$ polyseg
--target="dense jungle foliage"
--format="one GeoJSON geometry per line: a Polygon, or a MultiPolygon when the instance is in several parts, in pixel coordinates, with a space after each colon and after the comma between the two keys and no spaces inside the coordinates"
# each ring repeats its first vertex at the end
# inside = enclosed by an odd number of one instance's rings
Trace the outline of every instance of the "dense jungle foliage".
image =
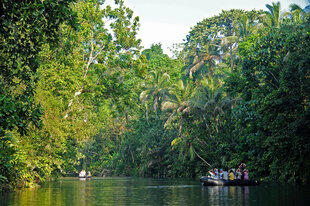
{"type": "Polygon", "coordinates": [[[266,4],[266,11],[246,11],[238,9],[224,10],[216,16],[204,19],[191,29],[184,43],[175,44],[173,58],[164,53],[159,42],[146,49],[141,48],[141,40],[136,38],[139,28],[139,17],[135,17],[132,10],[126,7],[122,0],[116,0],[114,5],[107,5],[104,0],[86,0],[66,1],[56,0],[34,1],[20,1],[6,0],[0,2],[0,53],[0,186],[4,189],[26,186],[31,187],[48,179],[63,176],[75,176],[82,168],[91,171],[95,176],[116,175],[158,177],[193,177],[205,175],[210,168],[233,168],[245,161],[251,178],[263,178],[268,181],[310,183],[310,155],[310,22],[309,5],[304,9],[292,4],[287,12],[282,12],[279,3],[266,4]]]}

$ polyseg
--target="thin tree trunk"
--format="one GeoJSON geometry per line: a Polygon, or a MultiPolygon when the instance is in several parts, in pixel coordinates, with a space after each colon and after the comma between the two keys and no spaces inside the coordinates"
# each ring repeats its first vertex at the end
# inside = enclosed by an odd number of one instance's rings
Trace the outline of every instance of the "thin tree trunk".
{"type": "MultiPolygon", "coordinates": [[[[94,50],[94,46],[93,31],[91,31],[91,38],[90,40],[91,44],[91,48],[90,53],[88,58],[88,62],[87,62],[84,75],[83,79],[85,80],[90,66],[97,57],[102,51],[102,48],[95,56],[95,57],[93,56],[94,50]]],[[[68,108],[72,105],[74,99],[81,94],[82,94],[84,89],[83,86],[78,90],[80,91],[75,92],[75,94],[73,98],[69,101],[68,108]]],[[[68,116],[68,112],[65,113],[67,114],[64,116],[65,120],[68,116]]]]}
{"type": "Polygon", "coordinates": [[[148,123],[148,110],[147,103],[145,103],[146,111],[146,119],[148,123]]]}
{"type": "Polygon", "coordinates": [[[231,64],[231,73],[233,73],[233,71],[234,63],[233,58],[232,45],[230,45],[230,50],[231,64]]]}
{"type": "Polygon", "coordinates": [[[203,140],[199,139],[201,138],[196,137],[196,138],[201,144],[206,145],[208,144],[203,140]]]}
{"type": "Polygon", "coordinates": [[[157,117],[157,112],[158,102],[158,98],[156,95],[153,107],[156,115],[157,117]]]}
{"type": "Polygon", "coordinates": [[[132,151],[130,151],[132,159],[132,163],[136,162],[135,161],[132,151]]]}
{"type": "Polygon", "coordinates": [[[173,117],[176,112],[177,111],[173,111],[173,112],[169,117],[167,121],[165,122],[164,127],[166,127],[173,117]]]}
{"type": "Polygon", "coordinates": [[[208,131],[211,138],[213,138],[211,134],[211,132],[206,120],[205,116],[203,116],[205,123],[206,126],[208,131]]]}
{"type": "Polygon", "coordinates": [[[199,158],[204,162],[211,167],[213,165],[210,164],[205,160],[194,150],[194,152],[198,158],[199,158]]]}
{"type": "Polygon", "coordinates": [[[179,130],[179,137],[181,135],[183,124],[183,118],[181,114],[181,120],[179,130]]]}

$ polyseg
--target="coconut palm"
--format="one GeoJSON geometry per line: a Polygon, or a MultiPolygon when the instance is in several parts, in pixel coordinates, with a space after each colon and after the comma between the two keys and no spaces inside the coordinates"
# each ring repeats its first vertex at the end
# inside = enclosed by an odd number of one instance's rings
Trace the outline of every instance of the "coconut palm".
{"type": "MultiPolygon", "coordinates": [[[[185,158],[188,154],[192,160],[196,156],[209,166],[211,166],[202,156],[198,154],[198,150],[194,146],[189,137],[185,134],[183,134],[182,130],[186,115],[192,112],[190,103],[196,88],[191,85],[189,81],[179,80],[172,88],[169,92],[169,99],[165,101],[162,105],[162,110],[167,112],[170,115],[165,124],[165,127],[171,123],[174,118],[178,117],[177,121],[179,129],[178,133],[178,137],[177,137],[171,142],[171,146],[175,148],[176,146],[179,150],[179,154],[184,156],[185,158]]],[[[197,139],[201,142],[203,140],[197,139]]]]}
{"type": "Polygon", "coordinates": [[[146,118],[148,121],[148,104],[150,100],[152,105],[152,106],[156,115],[159,107],[160,109],[160,105],[163,99],[168,93],[167,84],[169,81],[170,77],[167,73],[163,73],[156,71],[151,71],[149,75],[148,74],[146,82],[147,81],[145,90],[140,94],[140,100],[145,104],[146,110],[146,118]]]}
{"type": "Polygon", "coordinates": [[[242,14],[244,15],[240,15],[236,22],[234,22],[234,26],[236,29],[236,34],[239,38],[239,40],[243,41],[247,41],[248,37],[253,34],[257,33],[257,30],[263,25],[260,23],[256,23],[249,18],[246,14],[242,14]]]}
{"type": "Polygon", "coordinates": [[[218,132],[221,125],[221,115],[225,113],[225,110],[230,108],[240,99],[232,99],[225,95],[223,88],[221,83],[209,77],[202,80],[202,86],[198,89],[196,95],[195,93],[196,98],[192,98],[191,105],[193,109],[197,109],[202,116],[208,130],[210,137],[213,138],[212,135],[213,131],[218,132]],[[211,127],[211,124],[215,126],[214,131],[211,127]]]}
{"type": "Polygon", "coordinates": [[[297,23],[302,23],[305,19],[307,15],[307,12],[298,5],[296,4],[291,4],[290,7],[290,11],[285,13],[284,16],[285,16],[292,20],[292,22],[297,23]]]}
{"type": "Polygon", "coordinates": [[[230,62],[231,72],[233,72],[234,64],[236,57],[236,56],[238,49],[238,45],[239,38],[236,36],[227,36],[229,37],[225,37],[222,39],[221,46],[224,51],[226,50],[230,51],[229,52],[230,62]]]}
{"type": "Polygon", "coordinates": [[[268,9],[268,11],[265,11],[265,25],[272,27],[279,28],[281,17],[281,12],[280,14],[281,7],[280,2],[274,3],[276,2],[272,2],[272,5],[268,4],[266,4],[266,6],[268,9]]]}
{"type": "Polygon", "coordinates": [[[166,127],[169,123],[170,124],[174,117],[178,114],[180,114],[180,119],[178,120],[179,130],[179,137],[182,133],[182,129],[184,121],[184,116],[190,112],[190,99],[192,98],[194,87],[189,83],[191,82],[187,81],[180,80],[175,84],[173,85],[171,90],[169,92],[169,96],[167,100],[162,104],[162,110],[167,112],[168,114],[169,112],[169,117],[166,122],[164,126],[166,127]]]}
{"type": "Polygon", "coordinates": [[[216,63],[215,60],[219,59],[220,57],[219,51],[217,46],[211,42],[208,42],[204,47],[200,49],[196,48],[192,57],[193,61],[192,62],[186,69],[185,73],[188,74],[190,78],[193,78],[193,73],[195,73],[201,69],[204,65],[207,65],[208,67],[208,71],[209,75],[213,76],[213,70],[216,63]]]}

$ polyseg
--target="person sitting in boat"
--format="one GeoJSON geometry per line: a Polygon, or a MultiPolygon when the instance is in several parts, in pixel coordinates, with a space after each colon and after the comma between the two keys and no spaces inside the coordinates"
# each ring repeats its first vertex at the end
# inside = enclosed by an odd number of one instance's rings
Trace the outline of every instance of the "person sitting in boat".
{"type": "Polygon", "coordinates": [[[232,181],[235,179],[235,178],[233,170],[230,170],[229,173],[229,180],[232,181]]]}
{"type": "Polygon", "coordinates": [[[219,179],[223,179],[223,169],[220,169],[219,175],[219,179]]]}
{"type": "Polygon", "coordinates": [[[245,168],[246,170],[246,164],[245,163],[241,163],[239,166],[239,170],[240,168],[242,172],[245,168]]]}
{"type": "Polygon", "coordinates": [[[249,179],[248,172],[248,170],[246,168],[244,171],[244,179],[247,180],[249,179]]]}
{"type": "Polygon", "coordinates": [[[236,174],[236,179],[237,179],[241,180],[242,172],[241,174],[241,169],[237,169],[236,174]]]}
{"type": "Polygon", "coordinates": [[[241,180],[244,180],[244,170],[241,170],[241,180]]]}
{"type": "Polygon", "coordinates": [[[215,174],[213,169],[212,168],[209,172],[209,174],[213,179],[215,176],[215,174]]]}
{"type": "Polygon", "coordinates": [[[229,175],[227,171],[225,170],[224,170],[222,175],[224,180],[228,180],[229,175]]]}
{"type": "Polygon", "coordinates": [[[91,172],[89,170],[87,173],[87,177],[91,177],[91,172]]]}
{"type": "Polygon", "coordinates": [[[79,173],[79,177],[85,177],[86,176],[86,172],[87,171],[83,170],[79,173]]]}
{"type": "Polygon", "coordinates": [[[215,178],[219,178],[219,173],[217,168],[214,169],[215,177],[215,178]]]}

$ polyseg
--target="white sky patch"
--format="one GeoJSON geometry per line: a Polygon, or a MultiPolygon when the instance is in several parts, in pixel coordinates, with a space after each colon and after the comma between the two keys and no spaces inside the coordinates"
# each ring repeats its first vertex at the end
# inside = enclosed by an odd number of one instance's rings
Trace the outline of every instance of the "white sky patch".
{"type": "Polygon", "coordinates": [[[149,48],[153,43],[161,43],[164,47],[173,45],[171,44],[177,42],[179,43],[184,41],[182,40],[185,39],[190,29],[190,26],[185,26],[181,24],[169,23],[152,22],[144,21],[142,19],[140,30],[138,34],[138,38],[142,39],[143,44],[144,48],[145,49],[149,48]]]}

